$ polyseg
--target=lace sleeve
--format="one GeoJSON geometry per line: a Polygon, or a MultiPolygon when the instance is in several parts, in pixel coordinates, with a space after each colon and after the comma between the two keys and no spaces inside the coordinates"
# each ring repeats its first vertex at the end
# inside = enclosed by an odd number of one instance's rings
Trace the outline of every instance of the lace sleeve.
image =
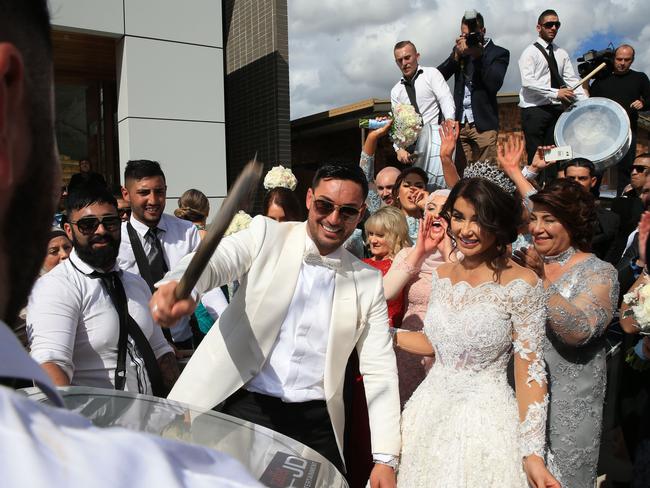
{"type": "Polygon", "coordinates": [[[564,276],[546,290],[548,303],[548,320],[549,328],[553,335],[561,341],[567,344],[577,346],[584,345],[594,339],[601,336],[611,321],[618,297],[618,283],[616,271],[612,266],[594,258],[595,264],[591,266],[586,263],[579,263],[564,276]]]}
{"type": "MultiPolygon", "coordinates": [[[[374,155],[370,155],[362,151],[360,157],[360,166],[369,184],[374,181],[374,155]]],[[[375,185],[371,183],[366,201],[367,208],[370,214],[374,214],[381,206],[381,199],[374,186],[375,185]]]]}
{"type": "Polygon", "coordinates": [[[404,248],[398,253],[383,280],[385,296],[387,300],[392,300],[398,297],[404,288],[418,273],[421,270],[408,264],[406,260],[413,248],[404,248]]]}
{"type": "Polygon", "coordinates": [[[548,404],[547,381],[545,365],[543,357],[543,342],[545,338],[545,319],[546,313],[543,285],[539,281],[536,286],[531,288],[529,293],[513,297],[513,302],[511,308],[511,314],[513,325],[513,343],[516,395],[520,416],[520,452],[522,457],[537,455],[545,459],[546,447],[546,425],[548,404]]]}

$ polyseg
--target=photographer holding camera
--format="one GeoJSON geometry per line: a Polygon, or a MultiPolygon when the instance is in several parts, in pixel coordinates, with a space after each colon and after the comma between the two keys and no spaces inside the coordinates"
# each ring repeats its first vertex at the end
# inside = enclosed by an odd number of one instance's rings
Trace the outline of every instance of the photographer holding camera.
{"type": "Polygon", "coordinates": [[[629,117],[632,139],[629,151],[618,164],[617,175],[617,195],[621,196],[626,186],[630,183],[631,167],[636,155],[636,136],[639,110],[647,109],[650,103],[650,81],[645,73],[640,72],[630,69],[634,59],[635,52],[632,46],[624,44],[615,49],[613,63],[608,63],[611,67],[605,75],[594,80],[589,89],[591,96],[608,98],[620,104],[626,111],[629,117]]]}
{"type": "MultiPolygon", "coordinates": [[[[519,105],[521,109],[522,127],[525,137],[528,162],[531,163],[539,146],[554,144],[553,132],[556,122],[564,110],[564,106],[587,97],[582,87],[570,88],[579,83],[567,52],[556,45],[554,41],[561,24],[556,11],[548,9],[540,14],[536,28],[539,36],[535,42],[524,49],[519,60],[519,66],[522,84],[519,105]]],[[[554,179],[557,173],[557,165],[544,170],[542,178],[547,181],[554,179]]]]}
{"type": "Polygon", "coordinates": [[[471,164],[479,160],[496,160],[497,131],[499,126],[497,100],[497,92],[502,86],[509,62],[509,51],[495,44],[492,40],[486,37],[483,16],[474,10],[466,12],[461,21],[461,34],[458,38],[450,56],[437,68],[447,81],[451,76],[455,76],[454,99],[456,108],[455,119],[460,122],[460,131],[459,138],[467,164],[471,164]]]}

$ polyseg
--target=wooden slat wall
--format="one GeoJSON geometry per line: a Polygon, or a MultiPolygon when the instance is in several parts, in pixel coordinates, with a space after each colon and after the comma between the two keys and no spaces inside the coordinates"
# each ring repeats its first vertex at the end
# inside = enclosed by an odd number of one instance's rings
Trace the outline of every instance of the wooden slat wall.
{"type": "Polygon", "coordinates": [[[119,39],[71,32],[53,31],[52,34],[55,75],[56,83],[68,83],[97,80],[116,80],[116,45],[119,39]]]}

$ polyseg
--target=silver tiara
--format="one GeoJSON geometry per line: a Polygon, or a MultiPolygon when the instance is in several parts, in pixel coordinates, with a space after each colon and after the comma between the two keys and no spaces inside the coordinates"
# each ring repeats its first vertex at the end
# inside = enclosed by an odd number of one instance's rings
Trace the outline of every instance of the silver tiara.
{"type": "Polygon", "coordinates": [[[485,178],[498,186],[507,193],[512,194],[516,191],[516,186],[508,176],[496,166],[486,160],[484,161],[478,161],[466,167],[463,174],[463,178],[485,178]]]}

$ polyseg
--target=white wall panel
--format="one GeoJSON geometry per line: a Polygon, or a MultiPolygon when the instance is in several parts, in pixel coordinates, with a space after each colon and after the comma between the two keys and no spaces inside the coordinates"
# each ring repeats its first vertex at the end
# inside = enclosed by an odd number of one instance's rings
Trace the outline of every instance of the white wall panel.
{"type": "Polygon", "coordinates": [[[178,198],[186,189],[195,188],[201,191],[209,197],[224,197],[227,189],[225,153],[225,124],[218,123],[139,119],[129,118],[119,123],[120,157],[120,171],[122,175],[128,159],[150,159],[159,161],[167,179],[169,198],[178,198]]]}
{"type": "Polygon", "coordinates": [[[121,120],[128,116],[147,117],[185,120],[224,121],[224,98],[223,53],[221,49],[156,40],[131,37],[127,36],[120,45],[121,51],[121,66],[119,66],[120,92],[118,107],[118,119],[121,120]],[[123,97],[121,92],[128,89],[128,97],[123,97]]]}
{"type": "MultiPolygon", "coordinates": [[[[123,0],[49,0],[49,4],[52,26],[67,30],[80,31],[98,34],[107,34],[113,36],[120,36],[124,34],[123,0]]],[[[222,2],[214,2],[219,4],[222,2]]]]}
{"type": "Polygon", "coordinates": [[[125,0],[126,34],[129,35],[161,39],[219,47],[223,47],[222,30],[222,15],[221,2],[213,0],[125,0]]]}

